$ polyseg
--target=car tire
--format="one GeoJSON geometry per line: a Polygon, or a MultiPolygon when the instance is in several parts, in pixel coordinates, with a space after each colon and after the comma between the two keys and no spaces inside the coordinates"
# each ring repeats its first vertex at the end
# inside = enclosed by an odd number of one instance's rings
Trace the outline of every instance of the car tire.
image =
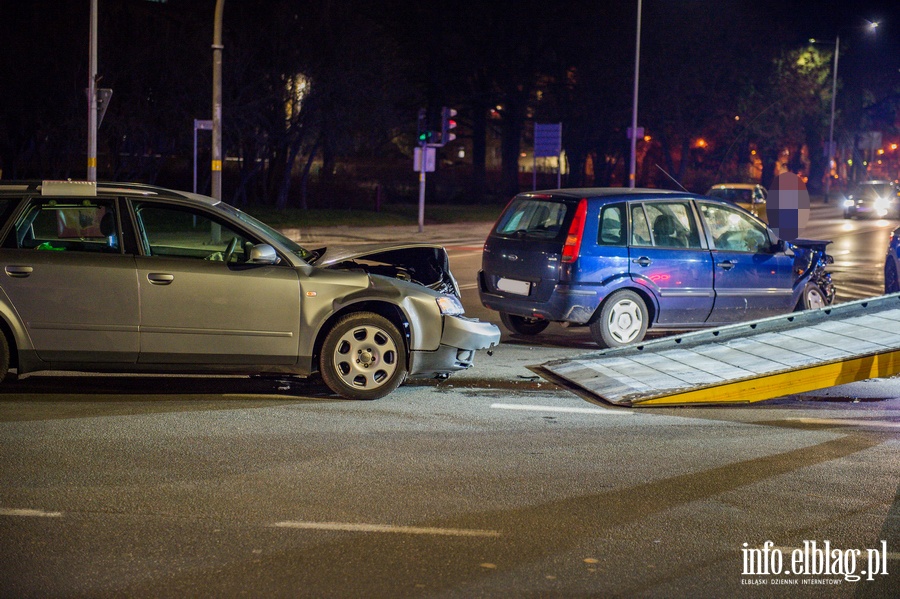
{"type": "Polygon", "coordinates": [[[345,398],[357,400],[374,400],[386,396],[403,383],[407,375],[407,356],[405,341],[396,326],[383,316],[370,312],[358,312],[344,316],[334,325],[325,338],[319,360],[320,373],[325,383],[332,391],[345,398]]]}
{"type": "Polygon", "coordinates": [[[885,294],[895,293],[900,292],[900,278],[898,278],[898,274],[897,267],[893,260],[889,257],[888,261],[886,261],[884,271],[885,294]]]}
{"type": "Polygon", "coordinates": [[[644,337],[648,328],[649,313],[646,304],[640,295],[630,290],[622,290],[612,294],[604,303],[598,317],[590,324],[590,331],[595,342],[602,347],[613,348],[640,342],[644,337]]]}
{"type": "Polygon", "coordinates": [[[813,283],[807,283],[803,290],[798,306],[800,310],[811,310],[823,308],[827,306],[827,300],[824,293],[819,286],[813,283]]]}
{"type": "Polygon", "coordinates": [[[852,217],[852,216],[849,211],[845,210],[843,213],[843,218],[846,219],[851,219],[852,217]]]}
{"type": "Polygon", "coordinates": [[[549,321],[542,319],[532,318],[514,315],[503,312],[500,312],[501,321],[506,328],[514,333],[527,336],[537,335],[547,328],[549,321]]]}

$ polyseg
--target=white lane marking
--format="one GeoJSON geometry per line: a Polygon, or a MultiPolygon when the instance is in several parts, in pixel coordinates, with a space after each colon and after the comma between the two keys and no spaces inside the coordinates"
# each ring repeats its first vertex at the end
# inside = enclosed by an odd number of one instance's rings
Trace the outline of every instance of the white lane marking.
{"type": "Polygon", "coordinates": [[[0,516],[27,517],[62,517],[63,513],[61,512],[49,512],[40,510],[30,509],[0,508],[0,516]]]}
{"type": "Polygon", "coordinates": [[[798,417],[796,418],[788,418],[785,420],[799,422],[805,424],[823,424],[861,426],[866,426],[888,428],[900,428],[900,422],[880,421],[870,421],[863,419],[835,419],[821,418],[823,419],[798,417]]]}
{"type": "Polygon", "coordinates": [[[491,405],[491,408],[498,409],[536,411],[574,413],[611,415],[626,415],[633,414],[633,412],[598,408],[581,408],[573,407],[551,406],[511,404],[504,404],[496,403],[491,405]]]}
{"type": "Polygon", "coordinates": [[[283,521],[269,525],[273,527],[303,529],[356,532],[398,533],[403,534],[472,537],[498,537],[502,535],[499,531],[472,529],[463,529],[420,527],[367,524],[331,522],[283,521]]]}
{"type": "Polygon", "coordinates": [[[463,284],[458,286],[461,290],[466,289],[474,289],[478,287],[478,283],[472,283],[468,284],[463,284]]]}

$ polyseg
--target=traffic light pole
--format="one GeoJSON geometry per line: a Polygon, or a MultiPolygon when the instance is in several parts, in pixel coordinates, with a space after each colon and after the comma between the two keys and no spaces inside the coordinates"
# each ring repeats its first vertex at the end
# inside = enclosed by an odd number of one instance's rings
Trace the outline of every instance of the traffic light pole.
{"type": "Polygon", "coordinates": [[[427,110],[423,108],[418,111],[418,124],[417,129],[419,144],[419,156],[418,160],[419,182],[418,225],[419,234],[424,231],[424,210],[426,187],[426,172],[434,170],[435,158],[433,152],[429,168],[429,150],[435,151],[435,148],[443,147],[450,141],[456,138],[455,133],[450,133],[457,125],[453,117],[457,114],[456,110],[444,106],[441,111],[441,120],[440,139],[435,142],[437,131],[431,130],[427,110]]]}

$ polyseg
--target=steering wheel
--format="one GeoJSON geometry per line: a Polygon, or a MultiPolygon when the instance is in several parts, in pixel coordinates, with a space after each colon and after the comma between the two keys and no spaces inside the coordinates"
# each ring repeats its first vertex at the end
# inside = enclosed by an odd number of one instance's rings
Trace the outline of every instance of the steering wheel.
{"type": "Polygon", "coordinates": [[[238,242],[238,237],[233,237],[229,243],[223,255],[223,262],[229,263],[236,249],[238,242]]]}
{"type": "Polygon", "coordinates": [[[735,250],[740,251],[744,245],[742,234],[738,231],[727,231],[719,237],[715,240],[716,249],[720,249],[735,250]]]}

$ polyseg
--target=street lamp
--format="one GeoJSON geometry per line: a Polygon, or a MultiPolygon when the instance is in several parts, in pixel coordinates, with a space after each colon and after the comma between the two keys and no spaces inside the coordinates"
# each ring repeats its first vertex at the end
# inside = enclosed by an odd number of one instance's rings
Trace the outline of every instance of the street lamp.
{"type": "MultiPolygon", "coordinates": [[[[836,104],[836,93],[839,55],[840,41],[839,33],[835,39],[832,92],[829,134],[829,143],[827,152],[828,160],[828,176],[826,179],[824,202],[828,204],[832,178],[831,173],[831,166],[833,159],[836,164],[836,149],[834,145],[834,128],[836,104]]],[[[870,31],[875,32],[880,23],[876,21],[869,22],[867,27],[870,31]]],[[[815,43],[814,38],[809,41],[815,43]]]]}
{"type": "Polygon", "coordinates": [[[224,0],[216,0],[214,17],[213,64],[213,93],[211,179],[211,196],[218,200],[222,200],[222,135],[221,131],[222,125],[222,85],[221,81],[222,73],[222,21],[224,0]]]}
{"type": "Polygon", "coordinates": [[[833,76],[833,82],[831,102],[831,109],[829,135],[828,156],[828,175],[826,179],[826,185],[824,199],[824,203],[828,203],[832,178],[831,171],[832,160],[835,159],[834,136],[834,124],[835,116],[836,94],[840,36],[837,35],[835,41],[833,76]]]}
{"type": "Polygon", "coordinates": [[[632,120],[629,138],[630,136],[630,157],[629,188],[634,189],[636,176],[636,140],[638,135],[637,124],[638,96],[641,27],[642,0],[637,0],[637,7],[636,45],[635,56],[634,81],[632,120]]]}
{"type": "Polygon", "coordinates": [[[87,166],[87,180],[95,183],[97,168],[97,131],[98,127],[97,118],[98,111],[97,96],[97,42],[98,20],[98,0],[91,0],[90,9],[89,50],[89,77],[87,93],[88,99],[88,131],[87,166]]]}

